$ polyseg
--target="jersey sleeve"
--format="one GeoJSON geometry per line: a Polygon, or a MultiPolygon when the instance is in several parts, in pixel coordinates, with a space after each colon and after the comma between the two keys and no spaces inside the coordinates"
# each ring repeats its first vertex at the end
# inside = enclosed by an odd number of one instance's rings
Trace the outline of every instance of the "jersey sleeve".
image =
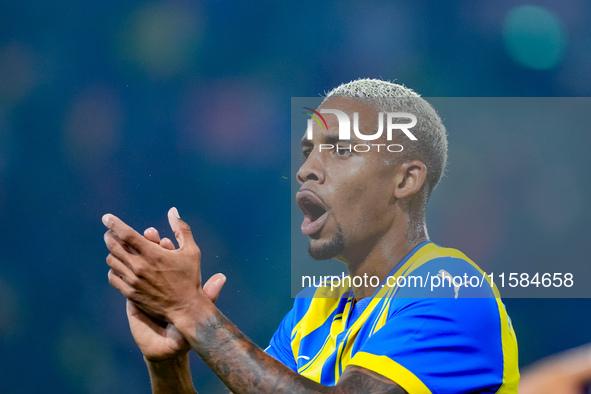
{"type": "Polygon", "coordinates": [[[291,334],[293,329],[295,308],[289,311],[281,322],[277,330],[272,337],[269,345],[265,350],[266,353],[272,356],[297,373],[297,367],[291,346],[291,334]]]}
{"type": "Polygon", "coordinates": [[[298,373],[297,364],[292,345],[294,329],[309,309],[316,293],[317,288],[313,287],[309,287],[302,290],[296,297],[294,301],[293,307],[286,315],[271,339],[269,346],[265,350],[265,352],[277,359],[293,371],[298,373]]]}
{"type": "Polygon", "coordinates": [[[454,299],[450,298],[425,298],[419,299],[392,300],[400,302],[384,325],[368,337],[351,359],[349,365],[356,365],[376,372],[394,381],[410,394],[419,393],[464,393],[468,392],[489,393],[497,393],[503,382],[503,348],[498,307],[495,298],[454,299]]]}

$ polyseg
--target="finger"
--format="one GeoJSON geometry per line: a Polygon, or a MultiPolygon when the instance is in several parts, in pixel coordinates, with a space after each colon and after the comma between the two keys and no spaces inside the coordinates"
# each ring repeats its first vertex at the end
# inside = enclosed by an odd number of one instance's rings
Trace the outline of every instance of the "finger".
{"type": "Polygon", "coordinates": [[[151,316],[144,311],[136,304],[128,299],[126,305],[126,311],[128,316],[132,316],[146,325],[153,329],[160,330],[165,328],[168,324],[164,321],[155,318],[151,316]]]}
{"type": "Polygon", "coordinates": [[[160,241],[160,236],[158,232],[154,227],[150,227],[144,231],[144,237],[150,241],[155,243],[159,243],[160,241]]]}
{"type": "Polygon", "coordinates": [[[109,254],[106,259],[107,265],[112,268],[119,277],[125,282],[129,284],[131,278],[135,277],[135,274],[120,260],[116,258],[113,254],[109,254]]]}
{"type": "Polygon", "coordinates": [[[168,238],[164,238],[160,240],[160,246],[166,249],[171,250],[175,250],[176,248],[173,242],[168,238]]]}
{"type": "Polygon", "coordinates": [[[129,300],[126,300],[126,311],[129,316],[134,316],[140,313],[143,313],[143,311],[134,303],[129,300]]]}
{"type": "MultiPolygon", "coordinates": [[[[107,231],[107,232],[114,240],[115,241],[119,243],[125,252],[136,255],[140,253],[131,246],[122,241],[117,235],[117,234],[110,230],[107,231]]],[[[107,241],[106,237],[105,239],[105,243],[107,241]]],[[[108,234],[105,234],[105,238],[106,236],[108,234]]]]}
{"type": "Polygon", "coordinates": [[[144,249],[152,247],[152,243],[147,240],[132,228],[122,221],[122,220],[111,214],[105,214],[102,219],[104,225],[111,230],[116,233],[119,238],[126,243],[130,245],[134,248],[141,253],[144,249]]]}
{"type": "Polygon", "coordinates": [[[198,249],[191,232],[190,226],[181,219],[177,209],[173,207],[169,210],[168,214],[168,218],[171,228],[173,231],[179,245],[179,249],[182,249],[186,247],[195,247],[198,249]]]}
{"type": "Polygon", "coordinates": [[[130,300],[134,293],[134,290],[111,268],[108,273],[108,279],[110,284],[115,288],[124,296],[130,300]]]}
{"type": "Polygon", "coordinates": [[[125,244],[114,232],[109,230],[104,235],[104,240],[107,247],[111,253],[127,266],[131,269],[130,259],[133,255],[138,253],[132,248],[130,249],[129,245],[125,244]]]}
{"type": "Polygon", "coordinates": [[[226,277],[221,273],[217,273],[208,280],[203,287],[204,292],[213,303],[215,303],[220,293],[220,292],[226,281],[226,277]]]}
{"type": "Polygon", "coordinates": [[[157,243],[162,247],[169,250],[175,250],[176,248],[174,244],[173,244],[171,240],[165,237],[165,238],[160,239],[160,236],[158,232],[154,227],[150,227],[144,231],[144,237],[149,240],[155,243],[157,243]]]}

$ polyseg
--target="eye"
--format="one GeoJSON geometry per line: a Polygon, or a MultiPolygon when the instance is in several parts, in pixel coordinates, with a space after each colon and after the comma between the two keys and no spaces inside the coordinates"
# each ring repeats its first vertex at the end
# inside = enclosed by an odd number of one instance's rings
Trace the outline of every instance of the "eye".
{"type": "Polygon", "coordinates": [[[338,146],[335,149],[335,155],[343,157],[348,156],[352,154],[350,147],[351,146],[340,146],[336,145],[338,146]]]}
{"type": "Polygon", "coordinates": [[[305,149],[303,150],[302,151],[302,156],[306,159],[308,158],[312,150],[310,149],[305,149]]]}

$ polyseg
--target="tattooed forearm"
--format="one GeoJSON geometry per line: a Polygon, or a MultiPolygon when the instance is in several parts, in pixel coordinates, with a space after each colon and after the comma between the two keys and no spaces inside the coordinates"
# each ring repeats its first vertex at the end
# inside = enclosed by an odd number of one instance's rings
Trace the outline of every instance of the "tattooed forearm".
{"type": "Polygon", "coordinates": [[[378,394],[406,394],[407,392],[389,379],[369,370],[355,366],[351,366],[346,369],[336,388],[341,389],[337,393],[350,394],[354,393],[357,394],[365,393],[378,394]]]}
{"type": "Polygon", "coordinates": [[[203,360],[235,394],[250,393],[340,393],[344,394],[363,393],[388,393],[397,394],[406,392],[390,380],[365,369],[357,367],[348,367],[336,387],[324,386],[294,372],[278,361],[264,352],[232,324],[219,310],[215,309],[212,313],[208,314],[200,324],[193,337],[188,339],[192,346],[203,360]]]}
{"type": "Polygon", "coordinates": [[[219,311],[215,311],[212,315],[208,316],[206,320],[195,333],[195,337],[191,344],[196,351],[203,360],[235,394],[253,392],[251,393],[280,392],[286,376],[293,372],[273,358],[267,355],[224,317],[219,311]]]}

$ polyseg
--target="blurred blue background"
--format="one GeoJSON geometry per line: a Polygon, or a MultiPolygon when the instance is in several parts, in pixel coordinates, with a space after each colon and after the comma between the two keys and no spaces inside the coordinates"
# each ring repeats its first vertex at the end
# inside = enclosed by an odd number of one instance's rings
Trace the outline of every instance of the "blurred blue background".
{"type": "MultiPolygon", "coordinates": [[[[166,209],[175,205],[192,228],[203,251],[204,278],[221,271],[229,278],[218,303],[221,310],[262,348],[290,307],[290,159],[290,98],[315,96],[343,82],[362,77],[380,77],[401,82],[427,97],[480,96],[590,96],[591,86],[591,3],[581,0],[524,2],[514,1],[399,2],[395,1],[256,2],[214,1],[38,1],[0,2],[0,355],[0,392],[111,393],[148,393],[148,374],[127,327],[123,297],[108,285],[101,215],[111,211],[139,230],[153,225],[171,237],[166,220],[166,209]]],[[[444,181],[462,185],[462,198],[435,204],[429,210],[432,240],[463,249],[477,261],[490,255],[503,260],[539,245],[549,246],[564,260],[580,255],[590,213],[584,203],[591,167],[581,154],[571,160],[568,148],[553,152],[569,162],[568,170],[525,167],[525,172],[508,178],[507,166],[499,165],[500,185],[512,193],[501,193],[492,185],[473,191],[450,171],[444,181]],[[538,194],[516,192],[532,170],[538,178],[547,171],[548,183],[538,183],[538,194]],[[510,236],[523,237],[524,243],[503,242],[510,236]],[[548,217],[557,205],[564,210],[548,217]],[[531,198],[537,205],[525,212],[531,198]],[[501,221],[493,209],[502,209],[501,221]]],[[[589,299],[557,300],[506,299],[520,341],[520,365],[590,340],[589,299]]],[[[196,357],[192,363],[194,381],[200,392],[224,392],[218,379],[196,357]]],[[[481,155],[454,138],[450,128],[450,164],[470,166],[470,157],[481,155]]],[[[585,146],[589,138],[559,130],[574,145],[585,146]]],[[[543,157],[534,145],[526,157],[543,157]]],[[[482,151],[490,141],[483,137],[482,151]]]]}

